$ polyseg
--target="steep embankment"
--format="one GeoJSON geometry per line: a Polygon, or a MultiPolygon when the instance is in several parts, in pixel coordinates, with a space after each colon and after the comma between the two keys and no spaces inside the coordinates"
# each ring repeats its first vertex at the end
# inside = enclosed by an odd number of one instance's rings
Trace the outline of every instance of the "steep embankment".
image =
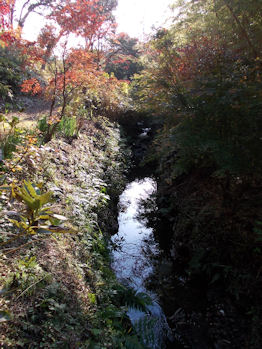
{"type": "Polygon", "coordinates": [[[227,174],[221,177],[214,175],[214,168],[193,166],[188,172],[181,175],[174,174],[182,157],[181,152],[168,144],[169,131],[167,129],[158,140],[154,152],[158,164],[156,172],[157,188],[155,211],[150,207],[148,214],[150,223],[154,226],[155,236],[162,250],[155,263],[155,271],[152,287],[157,289],[161,297],[170,325],[174,330],[174,334],[185,343],[185,347],[200,348],[261,348],[261,328],[260,324],[261,310],[261,205],[261,184],[258,176],[240,177],[227,174]]]}
{"type": "MultiPolygon", "coordinates": [[[[151,172],[157,182],[157,193],[144,204],[141,216],[147,218],[149,226],[153,227],[155,239],[160,244],[160,254],[153,256],[155,268],[148,285],[160,295],[161,302],[175,338],[182,344],[171,344],[175,347],[200,349],[209,348],[227,349],[236,348],[252,348],[257,349],[261,347],[261,310],[261,186],[259,173],[248,176],[236,176],[227,172],[223,175],[217,175],[215,166],[200,166],[197,162],[181,174],[181,166],[185,155],[177,144],[177,136],[173,129],[159,126],[158,132],[154,132],[154,139],[138,137],[147,120],[141,120],[132,126],[129,134],[135,160],[148,166],[139,168],[138,174],[151,172]]],[[[151,127],[149,120],[146,126],[151,127]]]]}
{"type": "MultiPolygon", "coordinates": [[[[130,344],[139,346],[138,340],[126,315],[125,298],[126,289],[118,284],[110,268],[110,255],[107,244],[110,233],[117,231],[116,204],[124,183],[125,159],[124,150],[121,144],[119,128],[104,118],[98,118],[95,122],[87,121],[78,139],[74,140],[69,144],[62,139],[54,140],[24,158],[23,171],[16,174],[17,179],[26,177],[35,183],[43,182],[44,188],[52,190],[55,198],[53,210],[68,217],[73,227],[77,230],[77,234],[55,234],[46,236],[37,234],[24,241],[19,241],[19,245],[30,242],[22,248],[14,249],[12,244],[5,245],[1,252],[1,346],[13,348],[23,347],[34,348],[72,348],[89,347],[118,348],[130,344]]],[[[17,212],[9,211],[11,206],[6,195],[2,192],[1,201],[1,222],[3,233],[1,239],[5,240],[17,233],[7,219],[11,215],[15,216],[17,212]]]]}

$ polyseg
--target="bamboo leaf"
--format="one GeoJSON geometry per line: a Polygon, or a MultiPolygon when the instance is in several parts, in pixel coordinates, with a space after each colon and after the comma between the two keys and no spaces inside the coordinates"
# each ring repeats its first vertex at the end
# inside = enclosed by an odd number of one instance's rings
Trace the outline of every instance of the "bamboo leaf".
{"type": "Polygon", "coordinates": [[[21,226],[20,222],[14,219],[7,219],[17,227],[20,228],[21,226]]]}
{"type": "Polygon", "coordinates": [[[33,201],[32,208],[36,210],[37,210],[41,207],[41,203],[40,199],[36,199],[33,201]]]}
{"type": "Polygon", "coordinates": [[[46,193],[41,195],[39,198],[41,203],[41,207],[42,206],[47,203],[51,201],[51,198],[53,194],[54,193],[50,191],[46,193]]]}
{"type": "MultiPolygon", "coordinates": [[[[23,187],[22,189],[21,189],[17,192],[17,196],[23,201],[25,201],[26,204],[30,204],[34,201],[33,199],[23,187]]],[[[14,195],[13,195],[15,198],[16,194],[14,190],[14,195]]]]}
{"type": "Polygon", "coordinates": [[[35,190],[35,189],[31,183],[31,182],[28,181],[24,181],[24,187],[31,196],[32,198],[36,198],[38,196],[35,190]]]}
{"type": "Polygon", "coordinates": [[[50,216],[48,215],[40,215],[36,217],[36,220],[49,220],[50,218],[50,216]]]}
{"type": "Polygon", "coordinates": [[[53,211],[49,208],[51,207],[45,207],[40,209],[42,210],[38,213],[41,214],[45,214],[52,215],[53,213],[53,211]]]}

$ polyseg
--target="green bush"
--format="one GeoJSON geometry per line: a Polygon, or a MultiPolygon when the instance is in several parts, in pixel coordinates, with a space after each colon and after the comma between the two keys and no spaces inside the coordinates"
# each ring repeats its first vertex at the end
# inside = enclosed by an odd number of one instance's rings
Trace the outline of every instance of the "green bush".
{"type": "Polygon", "coordinates": [[[20,86],[24,78],[25,73],[22,69],[22,63],[23,59],[21,54],[19,53],[17,49],[8,47],[4,48],[0,46],[0,91],[2,100],[12,99],[13,95],[20,90],[20,86]]]}
{"type": "Polygon", "coordinates": [[[23,131],[17,127],[18,122],[19,124],[19,120],[17,117],[13,117],[11,121],[10,121],[2,114],[0,114],[0,125],[1,129],[0,134],[0,147],[2,151],[2,159],[11,158],[12,154],[15,150],[17,145],[21,143],[23,138],[23,131]]]}
{"type": "Polygon", "coordinates": [[[47,132],[48,126],[47,122],[47,118],[45,115],[44,117],[38,120],[38,129],[43,133],[47,132]]]}
{"type": "Polygon", "coordinates": [[[63,117],[60,123],[59,124],[59,129],[62,134],[67,137],[71,137],[76,135],[77,133],[77,119],[74,117],[63,117]]]}

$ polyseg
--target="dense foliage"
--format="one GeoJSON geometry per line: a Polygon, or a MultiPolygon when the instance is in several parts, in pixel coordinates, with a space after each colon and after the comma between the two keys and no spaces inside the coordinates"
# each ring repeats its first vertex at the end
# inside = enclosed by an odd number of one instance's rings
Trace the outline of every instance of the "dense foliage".
{"type": "MultiPolygon", "coordinates": [[[[125,161],[119,147],[119,134],[101,115],[114,121],[121,115],[123,124],[138,129],[147,114],[151,119],[151,130],[159,128],[147,160],[157,164],[155,173],[158,183],[156,210],[151,216],[162,251],[156,267],[156,282],[174,332],[188,346],[194,347],[196,341],[208,348],[262,348],[261,329],[262,312],[261,283],[262,242],[261,181],[262,166],[261,145],[261,119],[262,17],[260,0],[180,0],[176,2],[173,23],[168,29],[159,29],[143,47],[136,39],[124,34],[115,35],[114,11],[117,0],[23,0],[0,0],[0,117],[1,210],[6,231],[1,235],[4,274],[0,284],[4,286],[1,317],[7,336],[1,337],[1,345],[53,347],[58,345],[116,348],[141,348],[139,340],[126,315],[126,304],[132,303],[145,309],[147,303],[117,283],[109,267],[110,261],[106,235],[100,231],[111,231],[111,212],[116,209],[117,197],[121,190],[122,165],[125,161]],[[68,212],[79,232],[78,236],[53,237],[58,228],[53,211],[46,207],[51,194],[40,194],[41,180],[46,190],[53,185],[58,213],[68,212]],[[8,112],[17,107],[23,111],[22,96],[27,103],[40,96],[44,105],[39,114],[31,111],[35,128],[21,129],[17,116],[8,112]],[[23,39],[23,31],[29,16],[38,11],[42,12],[46,22],[35,42],[23,39]],[[2,206],[12,204],[15,198],[26,206],[17,203],[9,221],[2,206]],[[43,225],[47,226],[43,233],[52,235],[52,239],[37,239],[43,225]],[[72,38],[82,40],[82,46],[70,48],[72,38]],[[20,249],[20,238],[25,245],[32,242],[32,250],[20,249]],[[6,188],[12,189],[10,199],[4,194],[6,188]],[[109,195],[114,199],[114,208],[110,207],[109,195]],[[9,313],[9,305],[18,318],[9,313]],[[36,185],[31,185],[31,179],[36,179],[36,185]],[[54,264],[47,263],[46,255],[54,264]],[[130,85],[133,101],[129,97],[130,85]],[[74,299],[70,305],[71,291],[74,299]]],[[[139,142],[146,145],[142,135],[139,142]]]]}
{"type": "Polygon", "coordinates": [[[109,73],[113,73],[118,79],[123,80],[129,80],[137,73],[141,70],[142,66],[138,59],[140,55],[139,49],[138,45],[139,43],[138,39],[134,38],[130,38],[127,34],[121,33],[115,37],[110,40],[109,44],[110,44],[108,52],[106,56],[106,63],[105,68],[109,73]]]}
{"type": "Polygon", "coordinates": [[[0,10],[2,21],[1,29],[2,37],[3,57],[0,63],[2,67],[1,72],[1,83],[2,99],[4,103],[21,89],[21,92],[33,95],[41,95],[50,103],[49,115],[45,115],[46,123],[44,141],[49,141],[63,124],[75,125],[72,135],[77,135],[82,123],[83,115],[104,114],[113,117],[129,104],[123,101],[127,95],[127,86],[125,82],[120,82],[112,75],[105,72],[105,59],[106,53],[102,51],[100,42],[113,33],[115,29],[112,12],[118,3],[113,0],[102,1],[82,0],[69,2],[57,1],[25,1],[21,7],[13,0],[7,2],[0,10]],[[28,17],[34,12],[43,9],[46,22],[35,43],[22,39],[23,29],[28,17]],[[82,39],[82,47],[72,49],[68,43],[72,41],[73,36],[82,39]],[[11,32],[10,36],[4,35],[11,32]]]}
{"type": "Polygon", "coordinates": [[[40,150],[33,142],[24,155],[24,149],[17,150],[12,159],[16,156],[20,161],[15,160],[11,171],[5,170],[6,182],[11,184],[0,186],[1,194],[0,207],[2,232],[0,237],[1,269],[0,283],[1,287],[0,309],[1,345],[8,347],[30,346],[34,348],[43,347],[57,348],[62,347],[97,347],[102,346],[106,348],[144,348],[127,315],[127,305],[145,310],[150,301],[144,294],[140,295],[118,283],[110,267],[111,258],[108,243],[111,231],[117,231],[115,203],[124,185],[123,177],[125,156],[120,140],[120,130],[105,118],[97,117],[95,121],[85,122],[85,132],[70,144],[63,138],[53,140],[40,150]],[[25,175],[39,185],[33,185],[27,181],[19,185],[25,175]],[[66,214],[69,226],[65,226],[65,218],[60,213],[66,214]],[[58,221],[64,221],[62,226],[57,225],[58,221]]]}
{"type": "Polygon", "coordinates": [[[128,107],[128,84],[105,71],[106,52],[102,51],[101,42],[115,31],[112,12],[118,2],[114,0],[100,0],[55,1],[51,0],[23,1],[8,0],[0,2],[0,109],[0,216],[1,222],[0,251],[1,256],[0,341],[2,347],[57,348],[61,347],[118,348],[145,348],[140,337],[127,316],[128,306],[146,311],[151,300],[143,294],[138,294],[118,283],[110,267],[111,259],[109,247],[110,234],[117,231],[117,202],[124,183],[125,160],[117,125],[109,121],[128,107]],[[40,10],[45,17],[46,23],[35,43],[23,39],[23,30],[29,16],[40,10]],[[68,44],[70,36],[83,38],[82,47],[72,48],[68,44]],[[22,127],[25,123],[29,128],[22,127]]]}
{"type": "MultiPolygon", "coordinates": [[[[225,319],[218,320],[222,329],[220,335],[209,325],[206,341],[220,342],[225,341],[223,348],[236,348],[240,347],[261,348],[261,303],[260,288],[261,278],[260,267],[262,261],[260,239],[262,158],[261,153],[261,113],[262,97],[261,92],[261,1],[210,1],[181,1],[175,6],[177,13],[172,28],[159,30],[148,44],[143,61],[145,67],[141,75],[137,75],[133,83],[133,93],[138,109],[163,117],[164,125],[155,142],[154,153],[159,165],[157,174],[159,187],[157,203],[159,216],[164,221],[162,231],[157,233],[159,240],[172,262],[172,271],[168,281],[164,278],[167,285],[164,296],[169,314],[173,316],[173,326],[177,329],[175,312],[182,306],[189,313],[201,310],[207,323],[212,322],[208,317],[210,306],[222,306],[226,314],[233,312],[236,338],[232,338],[230,327],[225,319]],[[180,302],[175,298],[180,293],[180,302]],[[168,287],[174,291],[173,296],[168,287]]],[[[187,332],[187,344],[193,344],[187,332]]]]}

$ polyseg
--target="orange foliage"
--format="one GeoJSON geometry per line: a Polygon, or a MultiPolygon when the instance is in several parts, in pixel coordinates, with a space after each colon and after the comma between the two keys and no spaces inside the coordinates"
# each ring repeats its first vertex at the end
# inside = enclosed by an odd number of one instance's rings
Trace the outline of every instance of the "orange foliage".
{"type": "Polygon", "coordinates": [[[36,78],[32,78],[24,81],[23,82],[21,86],[21,91],[25,93],[30,93],[34,95],[39,94],[42,92],[42,89],[40,84],[36,78]]]}
{"type": "Polygon", "coordinates": [[[13,1],[14,0],[0,0],[0,46],[2,43],[2,46],[6,46],[11,42],[14,40],[14,34],[12,28],[11,28],[9,19],[10,7],[13,1]]]}
{"type": "Polygon", "coordinates": [[[44,59],[44,50],[35,43],[37,42],[31,42],[27,40],[24,40],[20,38],[19,40],[16,40],[16,47],[20,49],[21,55],[22,53],[24,60],[24,64],[23,62],[24,67],[34,68],[35,64],[39,63],[43,64],[45,60],[44,59]]]}
{"type": "Polygon", "coordinates": [[[99,39],[105,35],[110,29],[112,27],[111,23],[105,24],[108,19],[108,14],[105,14],[101,5],[100,5],[98,0],[77,0],[73,2],[69,0],[67,0],[64,6],[54,10],[50,17],[55,20],[60,27],[60,35],[66,35],[70,33],[73,33],[84,38],[85,38],[87,48],[91,48],[95,40],[99,39]]]}
{"type": "Polygon", "coordinates": [[[91,83],[96,79],[96,76],[100,74],[96,69],[96,65],[94,61],[94,57],[92,53],[89,52],[82,49],[72,49],[67,55],[64,59],[64,68],[57,72],[55,77],[50,78],[49,83],[45,91],[46,95],[50,97],[53,95],[55,89],[62,92],[66,85],[67,89],[73,90],[79,87],[82,87],[91,83]]]}

